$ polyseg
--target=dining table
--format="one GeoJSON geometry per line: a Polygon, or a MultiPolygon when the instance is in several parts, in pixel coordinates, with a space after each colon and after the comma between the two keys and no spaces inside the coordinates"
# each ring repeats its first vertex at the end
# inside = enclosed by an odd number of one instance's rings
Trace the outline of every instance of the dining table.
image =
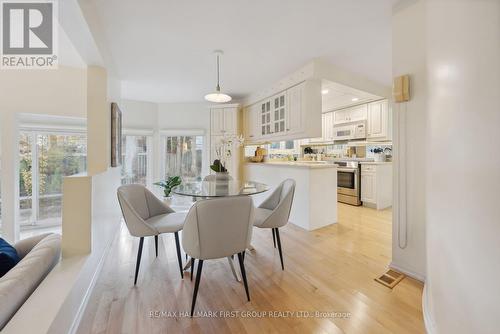
{"type": "MultiPolygon", "coordinates": [[[[172,189],[172,193],[182,196],[187,196],[192,197],[193,201],[225,197],[248,196],[259,194],[267,191],[271,188],[263,183],[245,180],[237,180],[225,178],[220,178],[214,177],[213,179],[198,181],[194,181],[184,182],[172,189]]],[[[237,281],[241,281],[241,276],[236,272],[234,261],[234,257],[228,257],[228,262],[234,276],[237,281]]],[[[191,267],[192,260],[191,258],[183,269],[186,270],[191,267]]],[[[251,250],[254,248],[250,245],[249,249],[251,250]]]]}

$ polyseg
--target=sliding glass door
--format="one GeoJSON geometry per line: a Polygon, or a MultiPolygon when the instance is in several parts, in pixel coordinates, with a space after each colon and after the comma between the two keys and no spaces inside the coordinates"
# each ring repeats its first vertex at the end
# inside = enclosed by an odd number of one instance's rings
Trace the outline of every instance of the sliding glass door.
{"type": "Polygon", "coordinates": [[[189,136],[173,136],[165,135],[162,136],[163,166],[163,172],[162,174],[165,179],[172,176],[181,176],[184,182],[187,182],[197,180],[201,180],[202,174],[204,143],[204,137],[195,135],[189,136]]]}
{"type": "Polygon", "coordinates": [[[140,135],[124,135],[122,138],[122,184],[129,184],[136,183],[151,186],[151,158],[152,136],[140,135]]]}
{"type": "Polygon", "coordinates": [[[64,177],[81,173],[87,171],[86,150],[86,135],[82,133],[70,133],[25,131],[20,133],[20,200],[19,198],[21,228],[46,227],[61,225],[62,209],[62,186],[64,177]]]}

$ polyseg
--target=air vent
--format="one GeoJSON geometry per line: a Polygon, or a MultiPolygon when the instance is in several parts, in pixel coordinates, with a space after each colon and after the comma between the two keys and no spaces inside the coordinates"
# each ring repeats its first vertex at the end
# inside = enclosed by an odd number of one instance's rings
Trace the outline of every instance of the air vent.
{"type": "Polygon", "coordinates": [[[379,277],[374,280],[385,286],[392,289],[395,286],[402,280],[405,278],[405,275],[396,271],[389,269],[388,271],[379,277]]]}

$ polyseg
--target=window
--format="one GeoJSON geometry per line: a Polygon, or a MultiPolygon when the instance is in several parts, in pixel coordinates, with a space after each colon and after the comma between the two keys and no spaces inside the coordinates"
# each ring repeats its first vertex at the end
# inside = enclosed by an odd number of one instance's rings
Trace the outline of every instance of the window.
{"type": "Polygon", "coordinates": [[[163,165],[163,170],[162,175],[165,179],[172,176],[180,176],[186,182],[197,180],[201,180],[203,160],[204,137],[196,135],[188,136],[169,136],[167,135],[162,137],[163,165]]]}
{"type": "Polygon", "coordinates": [[[126,184],[139,183],[147,186],[151,185],[150,174],[151,176],[150,165],[151,167],[150,158],[150,150],[152,138],[151,136],[137,135],[124,135],[122,138],[122,178],[122,184],[126,184]]]}
{"type": "Polygon", "coordinates": [[[19,200],[21,229],[57,226],[61,224],[62,212],[62,186],[64,177],[85,172],[87,168],[86,153],[86,135],[81,133],[46,133],[31,131],[20,132],[19,152],[20,156],[20,196],[19,200]]]}

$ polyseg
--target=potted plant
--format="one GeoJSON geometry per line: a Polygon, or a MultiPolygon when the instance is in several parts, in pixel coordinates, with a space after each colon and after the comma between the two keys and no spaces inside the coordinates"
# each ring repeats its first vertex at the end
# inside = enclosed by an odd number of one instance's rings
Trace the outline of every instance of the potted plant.
{"type": "Polygon", "coordinates": [[[217,158],[210,167],[212,170],[216,172],[217,178],[228,179],[228,171],[226,167],[226,161],[231,158],[233,153],[233,149],[234,149],[243,145],[244,140],[242,135],[224,135],[219,145],[216,146],[215,153],[217,158]]]}
{"type": "Polygon", "coordinates": [[[154,183],[154,185],[158,186],[162,188],[163,188],[165,202],[169,205],[171,204],[172,200],[171,192],[173,188],[181,184],[182,182],[181,177],[179,176],[171,176],[173,177],[168,177],[168,179],[154,183]]]}

